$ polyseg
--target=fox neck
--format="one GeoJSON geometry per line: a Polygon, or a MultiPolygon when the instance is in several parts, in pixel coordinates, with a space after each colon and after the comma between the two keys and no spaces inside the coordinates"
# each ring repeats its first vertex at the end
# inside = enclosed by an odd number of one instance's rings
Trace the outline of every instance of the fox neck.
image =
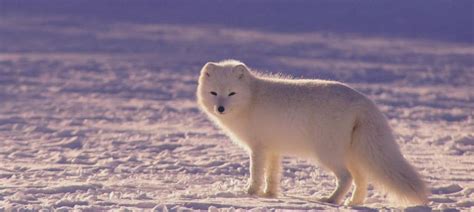
{"type": "Polygon", "coordinates": [[[238,143],[247,141],[248,139],[245,132],[249,131],[250,122],[248,115],[244,114],[239,114],[241,115],[234,114],[233,116],[223,117],[217,118],[217,122],[224,131],[226,131],[233,141],[238,143]]]}

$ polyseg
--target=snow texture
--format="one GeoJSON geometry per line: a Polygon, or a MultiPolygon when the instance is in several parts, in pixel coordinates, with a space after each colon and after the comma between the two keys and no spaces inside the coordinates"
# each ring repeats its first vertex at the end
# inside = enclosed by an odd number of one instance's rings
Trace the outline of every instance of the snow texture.
{"type": "Polygon", "coordinates": [[[231,58],[243,61],[249,66],[263,71],[298,77],[330,79],[346,82],[372,98],[388,118],[404,154],[421,173],[432,191],[429,206],[406,208],[407,211],[438,209],[474,210],[474,30],[472,1],[300,1],[164,1],[26,1],[0,0],[0,210],[66,211],[137,210],[171,211],[196,210],[221,211],[268,211],[280,209],[319,210],[355,210],[388,209],[395,207],[381,192],[370,189],[365,206],[351,208],[318,202],[317,198],[328,195],[334,187],[334,180],[329,172],[298,158],[285,158],[280,199],[271,199],[248,196],[244,192],[248,176],[248,155],[235,145],[200,112],[195,101],[195,92],[200,68],[205,62],[231,58]]]}

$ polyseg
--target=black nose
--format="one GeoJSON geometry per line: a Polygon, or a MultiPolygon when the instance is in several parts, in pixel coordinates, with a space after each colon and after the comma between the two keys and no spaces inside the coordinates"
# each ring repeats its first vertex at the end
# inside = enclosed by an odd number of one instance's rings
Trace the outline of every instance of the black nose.
{"type": "Polygon", "coordinates": [[[218,112],[222,113],[223,111],[224,113],[225,109],[223,106],[219,106],[217,110],[218,110],[218,112]]]}

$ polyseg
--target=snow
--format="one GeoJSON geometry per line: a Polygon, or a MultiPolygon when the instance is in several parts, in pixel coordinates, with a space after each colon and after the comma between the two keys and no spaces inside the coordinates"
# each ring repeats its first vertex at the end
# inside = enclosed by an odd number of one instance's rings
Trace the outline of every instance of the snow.
{"type": "Polygon", "coordinates": [[[205,62],[231,58],[243,61],[249,66],[263,71],[298,77],[332,79],[346,82],[371,97],[388,117],[404,154],[423,175],[433,193],[427,206],[405,208],[409,211],[431,210],[472,210],[474,206],[474,34],[471,1],[368,2],[336,1],[299,1],[293,4],[288,1],[259,1],[255,4],[245,1],[230,2],[213,0],[199,3],[176,1],[112,1],[15,1],[3,0],[0,4],[0,210],[46,210],[69,211],[74,209],[87,211],[114,210],[120,211],[139,210],[167,211],[200,210],[216,211],[323,210],[356,210],[389,209],[396,207],[381,193],[370,188],[365,206],[351,208],[318,202],[318,198],[329,194],[335,185],[331,175],[319,167],[299,158],[285,158],[281,194],[278,199],[250,197],[244,192],[248,176],[248,157],[242,149],[235,145],[201,113],[195,102],[198,71],[205,62]]]}

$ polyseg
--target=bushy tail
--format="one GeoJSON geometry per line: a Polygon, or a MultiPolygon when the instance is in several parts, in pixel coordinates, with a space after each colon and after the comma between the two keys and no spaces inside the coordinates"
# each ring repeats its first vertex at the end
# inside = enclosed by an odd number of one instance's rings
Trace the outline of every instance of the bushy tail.
{"type": "Polygon", "coordinates": [[[360,171],[366,175],[369,179],[378,188],[382,188],[391,197],[396,199],[401,203],[407,205],[419,205],[426,204],[428,200],[427,198],[428,192],[424,183],[420,176],[416,171],[401,154],[398,144],[396,143],[387,121],[382,113],[374,106],[371,110],[364,113],[358,119],[352,135],[352,154],[355,158],[360,171]]]}

